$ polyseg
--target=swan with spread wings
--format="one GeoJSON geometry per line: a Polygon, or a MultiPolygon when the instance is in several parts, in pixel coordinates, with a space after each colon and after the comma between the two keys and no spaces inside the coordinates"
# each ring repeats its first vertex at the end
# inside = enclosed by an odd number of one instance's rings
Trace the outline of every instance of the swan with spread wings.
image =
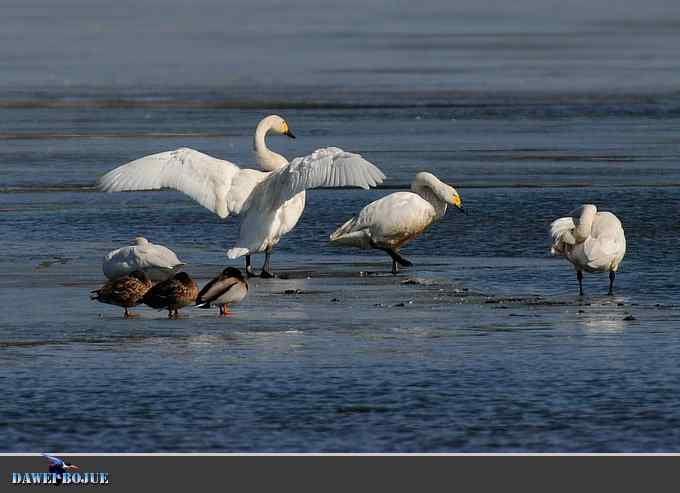
{"type": "Polygon", "coordinates": [[[382,182],[385,176],[380,169],[357,154],[346,152],[336,147],[320,148],[308,156],[296,158],[290,164],[286,158],[268,149],[264,140],[269,132],[294,138],[286,121],[280,116],[272,115],[263,119],[257,126],[254,138],[254,149],[256,161],[264,171],[241,168],[230,162],[212,157],[192,149],[184,148],[143,157],[114,169],[99,179],[99,188],[108,192],[171,188],[184,193],[223,219],[231,215],[241,215],[240,236],[226,254],[231,260],[245,255],[247,275],[254,276],[250,259],[251,254],[265,252],[266,256],[261,275],[266,278],[273,277],[270,257],[272,249],[284,235],[295,227],[305,207],[305,190],[320,187],[336,187],[353,186],[367,189],[382,182]]]}

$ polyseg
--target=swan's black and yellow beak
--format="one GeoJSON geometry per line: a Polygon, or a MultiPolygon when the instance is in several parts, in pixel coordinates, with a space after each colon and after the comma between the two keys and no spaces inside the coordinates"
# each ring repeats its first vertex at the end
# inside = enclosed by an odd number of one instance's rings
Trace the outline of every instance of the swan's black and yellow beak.
{"type": "Polygon", "coordinates": [[[457,207],[460,212],[465,213],[466,213],[459,195],[454,195],[452,198],[452,203],[457,207]]]}
{"type": "Polygon", "coordinates": [[[295,136],[290,130],[289,126],[287,122],[284,122],[284,130],[283,135],[285,135],[292,139],[293,139],[297,138],[295,136]]]}

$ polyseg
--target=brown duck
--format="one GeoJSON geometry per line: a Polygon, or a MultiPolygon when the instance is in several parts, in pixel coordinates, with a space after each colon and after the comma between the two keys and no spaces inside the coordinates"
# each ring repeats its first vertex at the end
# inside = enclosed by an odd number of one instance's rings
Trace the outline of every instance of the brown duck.
{"type": "Polygon", "coordinates": [[[101,288],[91,292],[91,299],[104,303],[120,306],[124,308],[124,319],[133,316],[129,313],[128,309],[137,305],[141,302],[143,297],[153,285],[144,272],[137,270],[132,272],[127,276],[108,282],[101,288]]]}
{"type": "Polygon", "coordinates": [[[169,318],[178,318],[178,310],[195,302],[198,293],[198,289],[197,285],[186,272],[181,272],[176,274],[171,278],[154,285],[143,297],[142,302],[153,308],[160,309],[168,309],[169,313],[169,318]]]}
{"type": "Polygon", "coordinates": [[[232,267],[228,267],[218,276],[205,285],[198,295],[196,302],[196,307],[208,308],[212,305],[217,305],[219,309],[219,315],[224,316],[228,314],[230,304],[239,302],[248,294],[248,284],[240,270],[232,267]]]}

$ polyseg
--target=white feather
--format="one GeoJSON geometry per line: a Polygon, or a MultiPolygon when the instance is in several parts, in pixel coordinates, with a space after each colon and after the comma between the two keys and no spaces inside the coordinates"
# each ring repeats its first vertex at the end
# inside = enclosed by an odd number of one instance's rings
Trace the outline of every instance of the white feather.
{"type": "Polygon", "coordinates": [[[138,237],[135,245],[123,247],[110,252],[103,258],[102,269],[106,277],[110,279],[117,279],[137,270],[143,270],[152,281],[161,281],[173,276],[184,264],[173,251],[161,245],[153,244],[144,238],[138,237]]]}
{"type": "Polygon", "coordinates": [[[280,132],[288,126],[281,118],[274,115],[264,119],[257,128],[255,138],[256,155],[261,166],[275,171],[267,172],[240,168],[232,163],[186,148],[156,154],[138,159],[112,170],[99,180],[99,187],[106,192],[171,188],[184,193],[222,218],[234,215],[242,215],[240,237],[228,252],[230,258],[261,252],[272,247],[295,226],[305,207],[304,191],[311,188],[353,186],[367,188],[381,183],[386,178],[378,168],[357,154],[349,153],[333,147],[320,149],[307,156],[295,159],[292,163],[286,164],[285,158],[267,149],[263,138],[269,130],[280,132]]]}

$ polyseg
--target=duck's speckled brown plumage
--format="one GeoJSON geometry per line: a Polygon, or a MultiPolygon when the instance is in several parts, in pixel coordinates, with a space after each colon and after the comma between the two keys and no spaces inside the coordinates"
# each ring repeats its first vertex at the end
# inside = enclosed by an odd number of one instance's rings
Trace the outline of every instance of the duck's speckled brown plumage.
{"type": "Polygon", "coordinates": [[[152,287],[143,297],[142,302],[153,308],[160,309],[168,309],[170,318],[177,318],[179,309],[195,302],[198,292],[198,286],[188,274],[184,272],[180,272],[170,279],[161,282],[152,287]]]}
{"type": "Polygon", "coordinates": [[[92,292],[91,299],[99,301],[103,303],[124,307],[125,311],[124,316],[129,317],[128,308],[138,305],[141,301],[143,297],[152,286],[152,282],[148,278],[142,271],[135,271],[124,277],[108,282],[101,288],[92,292]]]}

